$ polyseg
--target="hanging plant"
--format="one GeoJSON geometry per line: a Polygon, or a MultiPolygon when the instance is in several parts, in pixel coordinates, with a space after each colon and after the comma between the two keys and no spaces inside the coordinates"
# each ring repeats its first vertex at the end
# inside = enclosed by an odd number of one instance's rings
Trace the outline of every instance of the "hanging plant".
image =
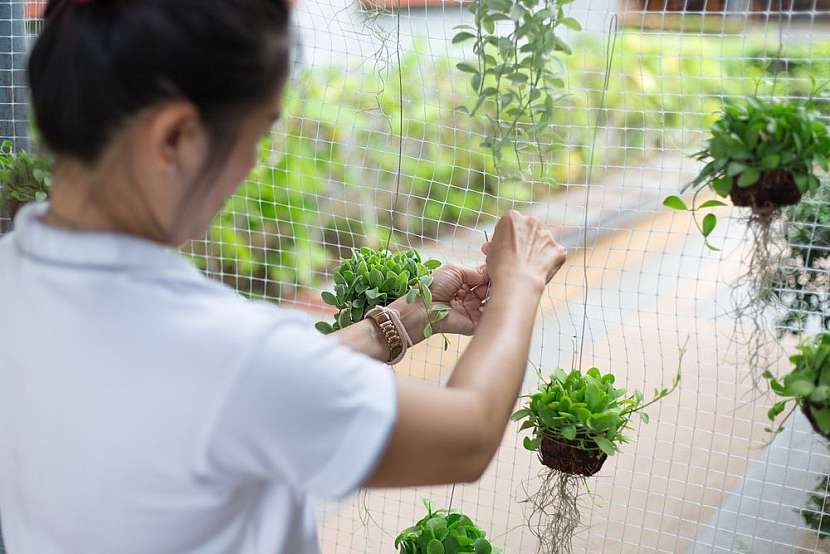
{"type": "Polygon", "coordinates": [[[694,190],[694,200],[690,208],[679,196],[668,196],[663,203],[673,209],[691,211],[698,227],[710,248],[715,249],[707,240],[718,222],[714,213],[707,213],[700,222],[695,215],[699,210],[726,205],[721,200],[707,200],[696,206],[697,195],[708,188],[722,198],[730,197],[734,206],[749,207],[754,218],[767,223],[785,206],[798,204],[803,194],[818,190],[820,182],[816,172],[818,167],[827,172],[830,155],[830,134],[812,100],[772,101],[754,97],[728,104],[711,129],[711,136],[702,150],[695,155],[696,160],[706,163],[697,177],[684,190],[694,190]]]}
{"type": "Polygon", "coordinates": [[[733,294],[734,343],[744,345],[742,364],[748,366],[755,385],[779,356],[771,347],[777,343],[768,324],[769,310],[779,299],[778,288],[789,253],[782,207],[797,205],[805,194],[812,195],[820,186],[819,171],[827,171],[830,154],[830,132],[820,117],[812,98],[796,100],[765,100],[754,96],[728,104],[711,130],[711,136],[696,157],[705,164],[698,177],[685,188],[695,191],[690,207],[678,196],[668,196],[663,203],[673,209],[690,211],[709,249],[718,250],[708,240],[717,223],[716,214],[709,212],[700,220],[697,215],[701,210],[727,205],[720,199],[709,199],[697,204],[699,193],[709,190],[722,198],[730,197],[734,206],[749,207],[748,229],[751,245],[744,272],[735,282],[733,294]]]}
{"type": "Polygon", "coordinates": [[[48,197],[52,185],[51,164],[50,160],[44,156],[30,153],[21,150],[15,151],[10,141],[4,141],[0,146],[0,215],[12,219],[22,206],[28,203],[45,201],[48,197]]]}
{"type": "Polygon", "coordinates": [[[808,505],[803,509],[800,512],[806,524],[812,529],[816,531],[819,539],[823,540],[830,537],[830,476],[824,475],[819,481],[814,490],[808,497],[808,505]]]}
{"type": "Polygon", "coordinates": [[[767,413],[769,419],[773,424],[790,405],[789,411],[780,419],[777,427],[768,427],[768,431],[777,433],[784,429],[784,424],[796,408],[800,409],[809,421],[815,432],[830,441],[830,333],[821,333],[808,342],[803,343],[798,347],[799,353],[789,358],[795,367],[781,379],[775,377],[767,370],[763,377],[768,380],[770,387],[775,394],[783,399],[775,403],[767,413]]]}
{"type": "Polygon", "coordinates": [[[645,422],[649,421],[648,415],[642,410],[666,397],[678,387],[680,380],[679,373],[670,388],[655,389],[653,398],[646,403],[641,392],[628,393],[626,389],[615,387],[615,377],[612,373],[603,374],[595,367],[582,374],[578,369],[568,373],[559,367],[548,379],[542,381],[537,391],[528,396],[524,406],[512,415],[514,421],[523,421],[520,430],[531,430],[531,435],[524,438],[524,448],[537,453],[541,463],[549,468],[543,474],[542,487],[527,500],[532,506],[530,521],[532,531],[540,541],[543,552],[571,552],[572,539],[580,520],[578,501],[583,480],[597,473],[608,457],[619,452],[620,446],[629,441],[625,434],[630,427],[631,420],[635,415],[645,422]]]}
{"type": "Polygon", "coordinates": [[[574,0],[473,0],[468,8],[474,16],[474,25],[461,25],[456,27],[459,31],[453,38],[453,44],[472,42],[475,61],[458,63],[457,68],[470,76],[470,84],[476,94],[475,104],[458,108],[473,117],[482,114],[487,121],[489,131],[481,145],[491,150],[497,173],[501,176],[517,179],[529,176],[539,180],[553,182],[545,173],[545,154],[555,148],[556,136],[551,126],[556,106],[562,98],[564,66],[558,57],[559,53],[570,54],[571,49],[556,31],[563,26],[577,31],[582,28],[577,20],[565,16],[563,7],[574,0]],[[538,160],[539,170],[536,175],[522,169],[530,161],[522,156],[528,150],[538,160]],[[504,151],[512,152],[515,163],[513,174],[507,169],[504,151]]]}
{"type": "Polygon", "coordinates": [[[469,517],[460,512],[447,510],[434,510],[429,501],[423,501],[428,514],[413,526],[401,532],[395,540],[394,545],[399,554],[449,554],[464,553],[487,554],[498,554],[502,551],[494,547],[486,537],[486,533],[474,524],[469,517]]]}
{"type": "Polygon", "coordinates": [[[386,306],[404,296],[409,304],[420,298],[430,316],[423,332],[425,339],[433,334],[432,324],[443,319],[448,315],[449,306],[442,304],[433,304],[430,288],[433,272],[441,266],[441,262],[433,259],[423,261],[416,249],[393,253],[387,250],[364,247],[354,251],[351,258],[343,261],[334,272],[334,292],[324,291],[321,295],[324,302],[337,308],[334,323],[318,322],[315,327],[321,332],[327,334],[363,320],[367,312],[377,306],[386,306]]]}

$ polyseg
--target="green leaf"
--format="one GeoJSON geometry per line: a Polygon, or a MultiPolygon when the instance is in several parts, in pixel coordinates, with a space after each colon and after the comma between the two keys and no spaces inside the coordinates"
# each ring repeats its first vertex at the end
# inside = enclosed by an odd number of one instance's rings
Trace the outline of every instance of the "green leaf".
{"type": "Polygon", "coordinates": [[[417,297],[419,291],[415,288],[409,290],[407,294],[406,299],[407,303],[410,304],[414,302],[417,297]]]}
{"type": "Polygon", "coordinates": [[[767,415],[769,420],[773,421],[779,415],[783,412],[786,407],[788,400],[781,400],[783,401],[776,402],[768,411],[767,415]]]}
{"type": "Polygon", "coordinates": [[[488,541],[484,538],[480,536],[473,544],[474,550],[476,554],[492,554],[492,547],[488,541]]]}
{"type": "Polygon", "coordinates": [[[734,161],[730,162],[727,168],[727,176],[732,177],[739,175],[744,172],[747,168],[747,166],[740,162],[734,161]]]}
{"type": "Polygon", "coordinates": [[[780,163],[780,155],[775,153],[772,153],[765,155],[761,162],[762,168],[769,170],[777,169],[780,163]]]}
{"type": "Polygon", "coordinates": [[[717,223],[717,217],[713,214],[710,213],[705,216],[703,220],[701,229],[704,237],[708,237],[714,229],[717,223]]]}
{"type": "Polygon", "coordinates": [[[452,40],[452,44],[458,44],[476,38],[476,35],[470,32],[460,32],[455,35],[452,40]]]}
{"type": "Polygon", "coordinates": [[[751,186],[755,184],[760,179],[761,173],[760,169],[750,167],[745,170],[740,176],[737,183],[739,187],[746,188],[751,186]]]}
{"type": "Polygon", "coordinates": [[[613,456],[616,451],[613,444],[607,439],[603,437],[595,437],[594,440],[603,453],[609,456],[613,456]]]}
{"type": "Polygon", "coordinates": [[[337,306],[338,304],[337,297],[336,299],[335,295],[328,291],[323,291],[321,294],[322,299],[327,305],[337,306]]]}
{"type": "Polygon", "coordinates": [[[711,183],[711,187],[716,193],[722,197],[726,197],[731,191],[732,185],[732,180],[726,177],[722,177],[714,180],[711,183]]]}
{"type": "Polygon", "coordinates": [[[814,418],[819,427],[823,433],[830,433],[830,408],[823,408],[825,409],[813,410],[812,413],[814,418]]]}
{"type": "Polygon", "coordinates": [[[428,544],[426,551],[426,554],[445,554],[445,550],[443,545],[440,541],[436,539],[432,539],[428,544]]]}
{"type": "Polygon", "coordinates": [[[428,323],[424,328],[423,333],[424,338],[426,339],[430,338],[433,334],[433,329],[432,324],[428,323]]]}
{"type": "Polygon", "coordinates": [[[439,268],[443,264],[439,260],[431,259],[427,261],[423,264],[430,270],[435,270],[439,268]]]}
{"type": "Polygon", "coordinates": [[[561,434],[564,439],[569,440],[574,440],[576,436],[576,427],[572,425],[568,425],[561,428],[561,434]]]}
{"type": "Polygon", "coordinates": [[[577,32],[582,30],[581,24],[575,19],[571,17],[566,17],[559,20],[559,23],[577,32]]]}
{"type": "Polygon", "coordinates": [[[332,325],[326,322],[320,321],[315,324],[316,329],[323,334],[329,334],[334,331],[332,325]]]}
{"type": "Polygon", "coordinates": [[[715,207],[720,207],[728,205],[720,200],[708,200],[701,204],[697,209],[701,209],[715,207]]]}
{"type": "Polygon", "coordinates": [[[643,412],[638,412],[638,414],[641,420],[642,421],[647,424],[649,423],[650,419],[647,413],[643,412]]]}
{"type": "Polygon", "coordinates": [[[683,200],[679,197],[675,195],[672,195],[665,198],[663,202],[663,205],[672,209],[684,211],[688,210],[688,208],[683,200]]]}
{"type": "Polygon", "coordinates": [[[465,73],[478,74],[479,72],[477,68],[468,63],[464,62],[459,62],[461,63],[456,64],[456,68],[465,73]]]}

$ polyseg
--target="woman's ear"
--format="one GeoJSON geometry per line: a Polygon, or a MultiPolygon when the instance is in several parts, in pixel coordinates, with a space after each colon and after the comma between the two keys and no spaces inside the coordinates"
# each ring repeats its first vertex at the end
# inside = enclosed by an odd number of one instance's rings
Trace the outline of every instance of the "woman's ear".
{"type": "Polygon", "coordinates": [[[143,131],[142,159],[148,169],[153,168],[157,173],[156,182],[162,181],[174,170],[183,184],[192,182],[203,168],[208,155],[209,145],[209,136],[195,107],[190,103],[182,101],[172,101],[160,105],[147,113],[143,131]]]}

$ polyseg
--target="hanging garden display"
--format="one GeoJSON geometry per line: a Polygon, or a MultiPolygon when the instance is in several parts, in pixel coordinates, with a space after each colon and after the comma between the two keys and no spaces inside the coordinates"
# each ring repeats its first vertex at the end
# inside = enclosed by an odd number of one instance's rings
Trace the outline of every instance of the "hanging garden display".
{"type": "Polygon", "coordinates": [[[461,512],[449,510],[434,510],[430,502],[424,501],[427,514],[413,526],[401,532],[396,538],[394,544],[395,549],[401,554],[456,554],[464,553],[487,554],[500,554],[500,550],[493,547],[485,532],[475,525],[469,517],[461,512]]]}
{"type": "Polygon", "coordinates": [[[584,480],[598,472],[609,456],[613,456],[628,439],[624,432],[630,429],[631,419],[636,416],[646,423],[650,417],[642,410],[667,396],[679,386],[679,374],[670,388],[655,389],[653,398],[646,403],[640,391],[631,392],[615,386],[616,378],[612,373],[602,374],[598,368],[592,368],[583,374],[578,370],[567,372],[559,368],[547,379],[542,380],[536,392],[528,396],[524,405],[511,416],[514,421],[523,421],[520,430],[531,430],[531,435],[524,438],[523,447],[538,454],[541,463],[550,469],[543,473],[541,487],[527,498],[531,508],[529,521],[532,531],[540,541],[542,553],[568,553],[572,551],[572,539],[580,523],[578,500],[584,488],[584,480]]]}

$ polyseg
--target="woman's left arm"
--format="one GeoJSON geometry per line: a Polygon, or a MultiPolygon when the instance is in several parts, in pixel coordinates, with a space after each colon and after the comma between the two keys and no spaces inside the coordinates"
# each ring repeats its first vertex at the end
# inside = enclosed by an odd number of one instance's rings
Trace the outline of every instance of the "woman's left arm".
{"type": "MultiPolygon", "coordinates": [[[[489,277],[483,267],[478,269],[449,265],[440,268],[435,272],[433,282],[430,288],[433,296],[433,304],[439,303],[449,305],[450,311],[445,319],[432,323],[436,333],[471,335],[475,329],[481,317],[481,305],[486,296],[489,277]]],[[[386,342],[377,325],[369,320],[364,320],[331,334],[349,348],[386,363],[391,358],[386,342]]],[[[402,322],[414,344],[423,341],[423,330],[427,323],[427,311],[420,298],[411,304],[407,303],[405,298],[400,298],[388,306],[400,312],[402,322]]]]}

